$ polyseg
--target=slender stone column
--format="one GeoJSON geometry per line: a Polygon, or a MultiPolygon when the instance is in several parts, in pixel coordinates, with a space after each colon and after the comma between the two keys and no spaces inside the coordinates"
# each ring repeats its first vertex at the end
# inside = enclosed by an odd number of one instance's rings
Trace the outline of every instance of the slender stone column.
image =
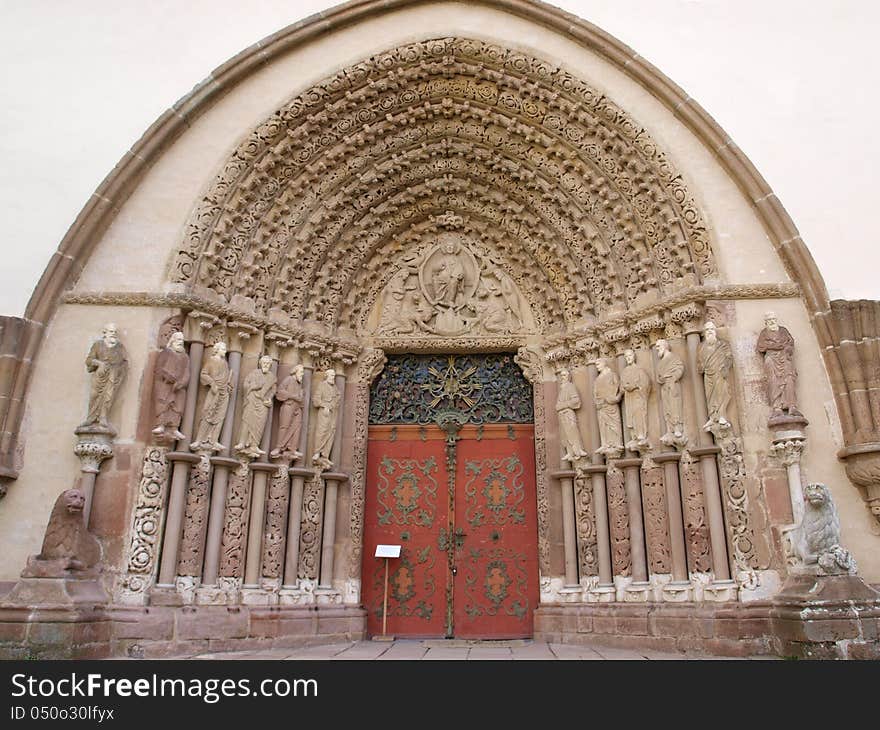
{"type": "Polygon", "coordinates": [[[780,434],[779,438],[775,439],[771,447],[771,451],[780,461],[786,469],[792,510],[792,524],[799,527],[802,523],[805,509],[800,466],[801,456],[806,444],[806,440],[802,431],[791,430],[780,434]]]}
{"type": "Polygon", "coordinates": [[[588,415],[588,448],[592,455],[593,467],[588,469],[591,476],[596,524],[597,550],[598,555],[600,587],[607,589],[613,587],[613,578],[609,521],[607,503],[606,469],[603,465],[604,457],[595,453],[600,446],[598,419],[593,399],[593,390],[598,368],[591,362],[586,369],[586,389],[585,396],[591,405],[585,409],[588,415]]]}
{"type": "Polygon", "coordinates": [[[621,468],[624,473],[630,536],[630,545],[632,564],[632,575],[633,581],[639,583],[646,582],[648,578],[646,548],[642,510],[642,503],[640,489],[640,471],[642,462],[641,458],[626,458],[617,461],[617,466],[621,468]]]}
{"type": "Polygon", "coordinates": [[[687,332],[686,337],[688,353],[687,374],[693,391],[696,412],[699,447],[690,449],[691,453],[699,458],[703,476],[704,490],[712,551],[713,569],[716,581],[729,581],[731,577],[716,456],[720,449],[714,445],[711,435],[702,429],[702,424],[709,420],[703,380],[698,371],[697,355],[700,342],[699,330],[687,332]]]}
{"type": "Polygon", "coordinates": [[[186,493],[191,465],[198,462],[198,457],[190,453],[190,444],[193,439],[196,406],[200,384],[200,376],[204,352],[204,338],[206,326],[212,323],[203,319],[201,315],[193,313],[188,316],[185,322],[184,333],[190,344],[189,354],[190,362],[190,376],[181,423],[181,431],[186,437],[178,442],[175,450],[167,455],[173,466],[158,580],[158,585],[165,588],[172,588],[176,578],[186,499],[186,493]]]}
{"type": "Polygon", "coordinates": [[[229,400],[220,439],[223,448],[219,456],[212,457],[211,461],[214,466],[214,478],[212,486],[205,555],[205,560],[202,581],[203,586],[216,586],[219,571],[220,551],[225,515],[227,489],[230,470],[239,466],[239,461],[229,457],[233,435],[234,421],[239,389],[243,344],[250,336],[249,332],[239,330],[230,325],[234,332],[230,342],[228,359],[233,388],[229,400]]]}
{"type": "Polygon", "coordinates": [[[324,473],[325,491],[325,499],[322,532],[321,561],[320,570],[319,587],[332,588],[336,526],[336,515],[339,483],[348,478],[341,471],[342,436],[346,381],[346,377],[340,366],[340,370],[336,376],[336,387],[340,395],[340,404],[337,414],[337,424],[330,459],[333,464],[334,472],[324,473]]]}
{"type": "Polygon", "coordinates": [[[304,483],[306,477],[312,474],[311,470],[303,467],[308,455],[308,441],[313,371],[311,364],[303,363],[303,419],[298,450],[303,454],[290,469],[291,487],[285,556],[283,587],[289,589],[295,587],[297,580],[304,483]]]}
{"type": "MultiPolygon", "coordinates": [[[[676,583],[686,583],[688,579],[687,561],[678,463],[680,459],[680,454],[674,450],[654,455],[654,462],[663,465],[665,490],[667,504],[670,547],[672,562],[672,581],[676,583]]],[[[662,396],[662,389],[658,387],[657,393],[660,434],[665,433],[666,429],[662,396]]],[[[652,357],[655,374],[657,371],[658,356],[652,347],[652,357]]]]}
{"type": "Polygon", "coordinates": [[[687,558],[682,507],[681,492],[679,472],[679,462],[681,455],[677,452],[665,452],[654,456],[654,461],[663,465],[669,524],[669,532],[672,561],[672,578],[674,582],[684,583],[688,581],[687,558]]]}
{"type": "Polygon", "coordinates": [[[576,472],[572,470],[561,470],[554,475],[559,479],[562,499],[565,578],[565,587],[576,586],[578,583],[578,571],[576,537],[574,497],[573,492],[573,483],[576,472]]]}
{"type": "MultiPolygon", "coordinates": [[[[270,473],[275,472],[278,467],[268,462],[268,455],[271,449],[273,415],[275,410],[275,402],[273,397],[272,405],[267,412],[267,419],[260,446],[261,450],[265,452],[260,461],[251,464],[251,468],[254,472],[249,519],[244,584],[244,588],[258,588],[262,551],[263,529],[265,520],[266,500],[266,490],[270,473]]],[[[272,373],[278,378],[278,359],[273,357],[272,373]]]]}

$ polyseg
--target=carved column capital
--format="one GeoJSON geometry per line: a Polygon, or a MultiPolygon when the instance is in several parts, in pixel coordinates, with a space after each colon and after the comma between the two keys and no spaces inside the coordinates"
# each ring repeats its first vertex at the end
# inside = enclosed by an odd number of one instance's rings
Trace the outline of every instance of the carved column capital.
{"type": "Polygon", "coordinates": [[[257,328],[244,322],[236,321],[229,321],[226,326],[229,339],[229,343],[228,348],[230,352],[243,352],[246,344],[250,338],[258,332],[257,328]]]}
{"type": "Polygon", "coordinates": [[[799,463],[806,444],[806,439],[797,438],[792,439],[778,440],[773,443],[770,448],[771,454],[775,457],[786,467],[799,463]]]}
{"type": "Polygon", "coordinates": [[[74,448],[74,452],[81,462],[81,471],[90,474],[95,474],[99,473],[102,462],[112,457],[114,453],[111,436],[107,434],[80,434],[74,448]]]}
{"type": "Polygon", "coordinates": [[[204,344],[206,340],[207,333],[221,321],[212,314],[194,310],[187,313],[184,323],[183,329],[185,340],[189,342],[198,342],[204,344]]]}

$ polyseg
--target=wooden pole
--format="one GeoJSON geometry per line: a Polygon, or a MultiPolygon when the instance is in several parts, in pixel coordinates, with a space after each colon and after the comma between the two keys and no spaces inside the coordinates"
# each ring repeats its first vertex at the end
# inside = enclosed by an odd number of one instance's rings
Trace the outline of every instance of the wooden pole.
{"type": "Polygon", "coordinates": [[[387,635],[387,610],[388,588],[388,572],[389,560],[386,556],[385,561],[384,593],[383,606],[383,629],[382,631],[383,637],[387,635]]]}

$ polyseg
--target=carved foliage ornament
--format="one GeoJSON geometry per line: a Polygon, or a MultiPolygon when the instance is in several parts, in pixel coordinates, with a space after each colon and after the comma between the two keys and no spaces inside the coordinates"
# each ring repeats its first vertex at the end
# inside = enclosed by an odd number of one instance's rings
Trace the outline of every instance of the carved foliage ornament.
{"type": "MultiPolygon", "coordinates": [[[[373,56],[301,93],[260,125],[231,157],[194,214],[175,262],[175,279],[208,288],[230,301],[234,294],[252,300],[257,314],[278,306],[295,319],[308,318],[355,328],[391,274],[372,260],[385,259],[401,235],[432,236],[443,227],[470,228],[505,266],[514,282],[527,276],[546,322],[576,319],[620,305],[629,306],[648,292],[670,290],[684,281],[715,274],[706,226],[683,180],[646,131],[605,96],[551,64],[479,41],[445,38],[415,43],[373,56]]],[[[469,259],[463,254],[461,277],[454,263],[446,272],[419,279],[437,306],[455,309],[469,293],[469,259]]]]}

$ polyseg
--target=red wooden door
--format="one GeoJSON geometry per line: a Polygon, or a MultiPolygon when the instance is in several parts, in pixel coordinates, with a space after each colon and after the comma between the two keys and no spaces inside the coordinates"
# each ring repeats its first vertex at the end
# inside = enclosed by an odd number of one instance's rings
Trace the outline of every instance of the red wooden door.
{"type": "Polygon", "coordinates": [[[369,426],[362,591],[368,614],[368,634],[381,634],[385,560],[374,558],[376,544],[401,544],[401,559],[390,561],[387,634],[403,637],[515,638],[532,636],[533,614],[538,598],[537,535],[533,425],[496,424],[463,427],[451,447],[447,445],[445,432],[436,426],[369,426]],[[447,471],[447,462],[455,465],[453,481],[447,471]]]}
{"type": "Polygon", "coordinates": [[[453,599],[455,636],[463,638],[524,638],[533,634],[533,613],[538,600],[537,521],[533,425],[494,424],[481,427],[466,426],[460,433],[456,448],[455,525],[463,534],[456,549],[453,599]]]}
{"type": "Polygon", "coordinates": [[[368,614],[367,628],[370,635],[381,635],[384,580],[384,559],[374,557],[377,544],[402,545],[400,559],[390,559],[387,630],[389,635],[408,637],[444,637],[447,629],[447,553],[438,547],[438,534],[448,523],[447,481],[445,435],[437,426],[369,426],[365,510],[364,558],[362,578],[362,595],[368,614]]]}

